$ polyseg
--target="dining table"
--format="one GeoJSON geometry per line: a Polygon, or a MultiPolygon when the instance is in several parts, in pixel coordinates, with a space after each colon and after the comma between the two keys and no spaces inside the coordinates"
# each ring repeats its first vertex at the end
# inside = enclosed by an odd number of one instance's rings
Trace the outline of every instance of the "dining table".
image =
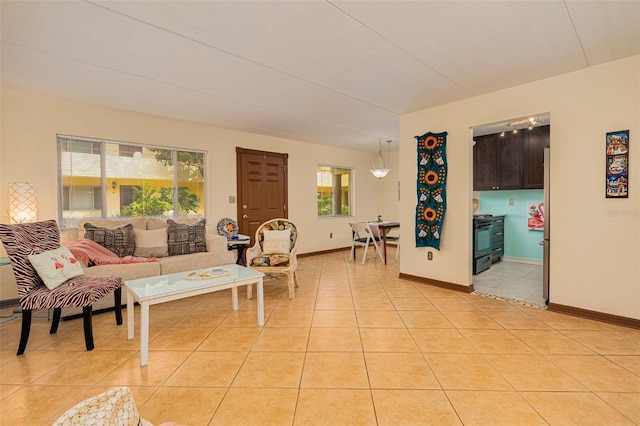
{"type": "Polygon", "coordinates": [[[382,238],[383,244],[383,250],[384,264],[387,265],[387,235],[391,230],[396,228],[400,228],[400,223],[396,221],[380,221],[376,223],[380,231],[382,238]]]}

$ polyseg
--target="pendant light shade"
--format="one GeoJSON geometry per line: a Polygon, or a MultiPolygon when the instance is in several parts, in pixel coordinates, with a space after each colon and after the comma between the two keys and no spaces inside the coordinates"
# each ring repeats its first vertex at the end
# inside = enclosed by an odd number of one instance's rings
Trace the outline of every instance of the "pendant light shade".
{"type": "MultiPolygon", "coordinates": [[[[381,141],[379,139],[379,147],[377,163],[370,171],[376,178],[380,179],[386,176],[391,169],[386,168],[386,164],[382,154],[381,141]]],[[[389,152],[391,140],[387,140],[388,146],[388,152],[389,152]]]]}

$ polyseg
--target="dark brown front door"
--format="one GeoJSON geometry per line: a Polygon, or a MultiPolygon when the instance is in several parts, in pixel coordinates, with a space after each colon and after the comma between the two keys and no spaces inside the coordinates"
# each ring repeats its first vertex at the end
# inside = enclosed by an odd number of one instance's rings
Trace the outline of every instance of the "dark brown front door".
{"type": "Polygon", "coordinates": [[[288,218],[287,201],[288,203],[287,166],[288,154],[259,151],[240,148],[236,148],[237,160],[237,175],[238,207],[237,214],[240,233],[251,236],[252,240],[258,227],[263,223],[273,218],[288,218]]]}

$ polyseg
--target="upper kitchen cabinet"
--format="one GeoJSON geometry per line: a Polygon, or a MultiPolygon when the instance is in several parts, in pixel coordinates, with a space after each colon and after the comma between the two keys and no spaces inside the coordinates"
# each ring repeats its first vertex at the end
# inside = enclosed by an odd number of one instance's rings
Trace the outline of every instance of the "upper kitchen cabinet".
{"type": "Polygon", "coordinates": [[[531,131],[525,131],[524,167],[524,189],[543,189],[544,185],[544,148],[549,146],[550,138],[550,125],[533,128],[531,131]]]}
{"type": "Polygon", "coordinates": [[[498,135],[494,134],[489,135],[474,137],[473,158],[473,183],[474,191],[487,190],[495,189],[496,183],[498,180],[498,135]]]}
{"type": "Polygon", "coordinates": [[[505,132],[504,136],[493,134],[474,137],[473,178],[473,191],[528,189],[543,189],[544,168],[543,159],[545,147],[549,146],[550,125],[532,128],[532,130],[524,129],[517,132],[505,132]]]}
{"type": "Polygon", "coordinates": [[[523,173],[524,145],[522,131],[515,134],[509,132],[502,136],[495,134],[475,137],[474,156],[474,191],[509,189],[523,189],[523,173]]]}

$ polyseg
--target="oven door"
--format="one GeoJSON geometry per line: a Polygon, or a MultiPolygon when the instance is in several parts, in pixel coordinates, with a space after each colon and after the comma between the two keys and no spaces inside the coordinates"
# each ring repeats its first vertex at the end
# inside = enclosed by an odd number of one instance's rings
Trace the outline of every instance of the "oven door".
{"type": "Polygon", "coordinates": [[[491,255],[492,251],[492,228],[493,226],[491,222],[486,222],[484,223],[480,223],[474,224],[474,258],[479,258],[487,255],[491,255]]]}

